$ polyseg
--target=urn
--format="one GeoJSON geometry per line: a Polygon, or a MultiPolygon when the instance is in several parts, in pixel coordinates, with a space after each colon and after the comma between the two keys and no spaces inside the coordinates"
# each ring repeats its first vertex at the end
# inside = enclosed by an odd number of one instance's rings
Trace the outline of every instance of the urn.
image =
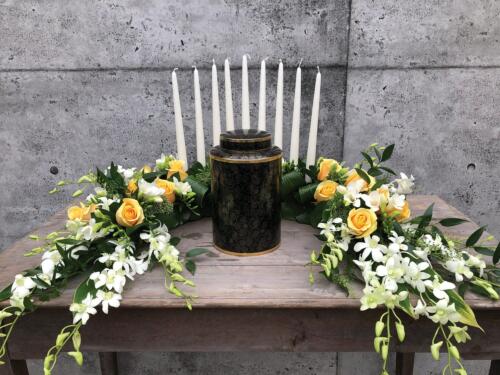
{"type": "Polygon", "coordinates": [[[240,129],[220,134],[220,146],[213,147],[210,153],[213,208],[212,213],[214,246],[222,252],[239,256],[258,255],[270,252],[278,248],[280,243],[280,200],[282,153],[281,149],[272,145],[270,133],[253,129],[240,129]]]}

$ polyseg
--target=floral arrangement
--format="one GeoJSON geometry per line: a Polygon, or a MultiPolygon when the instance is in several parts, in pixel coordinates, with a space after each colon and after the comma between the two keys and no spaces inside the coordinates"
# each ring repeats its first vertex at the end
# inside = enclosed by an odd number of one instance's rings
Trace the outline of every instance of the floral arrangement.
{"type": "MultiPolygon", "coordinates": [[[[283,180],[284,201],[283,206],[284,216],[319,228],[322,245],[319,251],[312,251],[309,265],[320,265],[322,275],[348,292],[351,281],[358,280],[364,283],[361,310],[385,308],[375,327],[374,349],[383,359],[382,375],[387,375],[387,359],[393,333],[402,342],[405,338],[405,328],[399,314],[400,310],[415,320],[423,316],[436,324],[436,331],[430,343],[430,350],[434,359],[439,360],[441,348],[447,351],[448,361],[442,373],[466,374],[456,344],[469,341],[468,327],[480,328],[472,311],[463,298],[466,289],[498,301],[500,288],[500,269],[495,266],[500,258],[500,245],[495,248],[484,245],[493,238],[480,239],[486,227],[479,228],[464,241],[453,241],[445,236],[436,224],[446,227],[458,225],[466,221],[458,218],[446,218],[436,223],[432,222],[432,205],[420,216],[409,220],[411,211],[406,195],[412,192],[414,178],[401,173],[399,178],[389,179],[395,172],[382,164],[392,156],[394,145],[383,148],[374,144],[362,153],[364,160],[351,169],[332,159],[320,158],[314,167],[307,169],[304,164],[285,164],[283,180]],[[493,264],[487,265],[478,253],[493,257],[493,264]]],[[[310,282],[315,282],[311,271],[310,282]]]]}
{"type": "MultiPolygon", "coordinates": [[[[364,160],[351,169],[332,159],[320,158],[314,166],[307,168],[303,162],[283,164],[282,189],[282,217],[319,228],[322,247],[310,255],[310,282],[314,283],[313,268],[319,266],[324,277],[340,286],[348,293],[352,282],[358,280],[364,283],[361,310],[385,307],[384,311],[375,325],[374,347],[383,359],[382,375],[387,375],[387,360],[393,332],[401,342],[405,337],[405,328],[399,315],[400,311],[415,319],[423,316],[436,323],[436,332],[430,343],[430,351],[436,360],[442,348],[447,350],[448,362],[443,372],[465,374],[456,344],[469,340],[468,326],[480,328],[471,309],[463,299],[466,289],[497,300],[500,287],[500,270],[495,265],[500,258],[500,246],[490,248],[481,238],[485,228],[481,227],[462,242],[446,238],[432,218],[432,205],[421,216],[410,219],[411,208],[406,199],[414,184],[414,178],[401,173],[400,178],[390,179],[396,173],[383,164],[392,156],[394,145],[383,148],[374,144],[362,153],[364,160]],[[493,257],[493,263],[487,265],[478,253],[493,257]]],[[[158,265],[164,269],[166,290],[185,301],[187,308],[192,309],[194,297],[179,286],[194,287],[194,283],[183,275],[185,269],[194,275],[196,268],[194,258],[209,251],[202,248],[191,249],[182,257],[176,247],[180,239],[170,236],[169,229],[210,214],[209,196],[210,170],[197,162],[186,172],[183,162],[171,156],[162,155],[153,168],[128,169],[112,164],[106,170],[84,175],[76,182],[62,181],[49,193],[56,193],[63,187],[74,183],[84,187],[73,192],[74,197],[82,196],[87,188],[94,187],[94,191],[81,203],[69,208],[65,230],[52,233],[44,238],[30,236],[41,244],[28,252],[27,256],[42,254],[42,261],[39,266],[15,276],[13,283],[0,292],[0,301],[9,300],[10,304],[0,312],[0,360],[6,353],[8,340],[17,322],[22,316],[35,310],[37,301],[44,301],[57,297],[70,279],[82,274],[84,279],[75,291],[73,302],[69,308],[73,315],[73,322],[62,329],[46,356],[44,363],[45,375],[51,374],[62,348],[71,340],[74,350],[67,353],[82,365],[80,329],[99,308],[107,315],[109,308],[119,307],[126,282],[158,265]]],[[[448,218],[438,222],[442,227],[460,225],[464,219],[448,218]]]]}
{"type": "MultiPolygon", "coordinates": [[[[183,275],[184,268],[194,274],[196,268],[193,258],[207,251],[201,248],[191,249],[182,259],[176,247],[180,239],[170,236],[169,230],[183,223],[200,217],[203,213],[205,196],[208,189],[206,185],[206,172],[198,163],[187,174],[182,161],[162,155],[157,161],[154,170],[145,165],[142,169],[127,169],[113,164],[104,171],[98,170],[81,177],[76,183],[85,187],[72,193],[74,198],[82,195],[87,187],[95,186],[94,192],[78,205],[70,207],[67,211],[68,218],[65,230],[52,233],[42,239],[32,235],[32,239],[42,243],[25,255],[43,254],[40,266],[15,276],[14,282],[0,293],[0,301],[10,299],[10,305],[0,311],[0,327],[5,333],[0,336],[0,360],[6,353],[6,345],[16,323],[22,316],[35,310],[35,300],[45,301],[58,296],[68,280],[78,275],[84,275],[84,280],[77,288],[70,309],[73,315],[73,323],[62,328],[53,346],[49,349],[44,362],[44,373],[50,374],[62,349],[68,342],[72,342],[74,349],[68,353],[79,365],[83,363],[80,329],[100,307],[106,315],[110,307],[119,308],[123,290],[127,282],[142,274],[158,263],[165,271],[165,286],[170,293],[184,299],[188,309],[192,308],[193,295],[184,292],[178,285],[194,287],[194,283],[183,275]]],[[[61,181],[50,193],[56,193],[64,186],[74,183],[70,181],[61,181]]]]}

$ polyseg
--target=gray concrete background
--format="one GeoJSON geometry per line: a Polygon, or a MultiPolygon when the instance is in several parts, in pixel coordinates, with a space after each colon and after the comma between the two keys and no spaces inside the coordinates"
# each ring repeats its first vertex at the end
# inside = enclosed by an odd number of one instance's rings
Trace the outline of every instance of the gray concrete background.
{"type": "MultiPolygon", "coordinates": [[[[194,121],[191,64],[200,68],[207,148],[211,142],[210,67],[213,57],[221,67],[225,57],[230,57],[234,68],[232,79],[235,108],[240,104],[240,55],[250,53],[250,81],[253,127],[257,117],[258,65],[261,58],[269,57],[268,68],[276,68],[279,57],[285,62],[285,150],[288,154],[295,66],[304,58],[301,152],[305,155],[316,64],[321,68],[323,76],[319,139],[319,153],[355,162],[359,150],[373,142],[398,143],[392,165],[416,176],[421,192],[437,193],[482,224],[490,224],[490,232],[500,236],[499,217],[500,128],[498,124],[500,78],[500,48],[499,3],[494,0],[398,0],[238,1],[234,0],[126,1],[0,0],[0,207],[0,249],[6,247],[68,202],[69,195],[47,196],[51,183],[84,174],[91,165],[106,165],[110,160],[136,166],[155,159],[161,152],[175,151],[170,75],[172,68],[180,67],[179,80],[187,139],[194,140],[194,121]],[[53,165],[59,167],[57,176],[48,172],[53,165]]],[[[373,353],[191,353],[136,353],[119,355],[120,373],[131,374],[257,374],[378,374],[379,360],[373,353]]],[[[98,374],[97,356],[89,354],[83,367],[78,369],[68,360],[60,361],[58,374],[98,374]]],[[[273,130],[276,72],[268,70],[268,126],[273,130]]],[[[416,374],[438,374],[441,367],[424,354],[417,356],[416,374]]],[[[471,374],[487,374],[488,361],[466,362],[471,374]]],[[[42,373],[40,361],[30,361],[31,373],[42,373]]],[[[219,68],[220,95],[223,99],[222,72],[219,68]]],[[[194,143],[188,146],[191,160],[195,154],[194,143]]]]}

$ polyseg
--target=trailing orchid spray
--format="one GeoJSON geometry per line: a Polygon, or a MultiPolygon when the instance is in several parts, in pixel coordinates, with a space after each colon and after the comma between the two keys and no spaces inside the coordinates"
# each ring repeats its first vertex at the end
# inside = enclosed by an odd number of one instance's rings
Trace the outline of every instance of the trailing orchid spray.
{"type": "MultiPolygon", "coordinates": [[[[320,158],[314,166],[308,169],[303,163],[284,165],[283,190],[288,194],[283,207],[289,218],[317,226],[324,241],[319,252],[313,251],[310,258],[310,266],[319,265],[325,277],[349,292],[352,279],[364,282],[360,303],[362,311],[382,307],[386,309],[375,326],[374,348],[383,360],[382,374],[388,375],[387,360],[392,337],[396,336],[401,343],[405,338],[405,328],[398,312],[402,311],[414,319],[426,317],[436,324],[436,332],[430,343],[430,350],[435,360],[439,359],[441,349],[446,350],[449,359],[442,373],[455,374],[466,374],[456,345],[470,339],[468,327],[480,328],[471,309],[463,299],[464,291],[468,289],[497,300],[500,285],[498,268],[493,265],[487,266],[481,256],[468,252],[466,248],[492,256],[495,264],[500,257],[500,249],[488,247],[480,238],[485,228],[477,229],[465,242],[452,241],[444,236],[438,226],[432,222],[432,205],[420,216],[410,220],[410,207],[406,196],[411,193],[414,185],[414,177],[403,174],[392,180],[388,177],[395,172],[382,164],[391,157],[395,145],[382,148],[374,144],[362,153],[364,160],[351,169],[332,159],[320,158]],[[292,209],[298,204],[305,208],[296,213],[292,209]],[[304,184],[304,176],[309,176],[311,183],[304,184]],[[410,302],[410,295],[415,296],[415,302],[410,302]]],[[[449,218],[438,221],[441,226],[455,226],[466,220],[449,218]]],[[[311,272],[310,281],[315,282],[311,272]]]]}
{"type": "MultiPolygon", "coordinates": [[[[66,230],[52,233],[42,239],[37,236],[31,238],[42,243],[26,255],[43,254],[40,266],[16,276],[12,285],[0,292],[0,300],[10,299],[10,305],[0,311],[0,328],[7,331],[0,339],[0,358],[6,354],[6,344],[17,321],[24,314],[33,311],[37,300],[46,300],[58,296],[67,280],[79,274],[87,274],[86,278],[76,290],[73,301],[69,308],[73,315],[73,322],[62,329],[57,338],[54,346],[49,349],[44,362],[44,374],[51,374],[62,348],[71,340],[74,349],[68,353],[81,366],[83,359],[80,349],[81,341],[80,330],[99,309],[107,315],[109,310],[120,306],[124,289],[127,283],[148,270],[155,264],[161,265],[165,272],[165,286],[169,292],[183,299],[190,310],[194,297],[178,286],[194,287],[194,283],[181,274],[185,267],[193,274],[195,269],[192,257],[204,253],[203,248],[182,257],[176,247],[179,240],[170,235],[169,230],[187,220],[199,217],[203,197],[208,189],[197,177],[197,173],[204,172],[206,168],[196,163],[190,170],[190,176],[184,169],[184,162],[171,156],[161,155],[154,168],[128,169],[113,164],[105,171],[98,170],[82,177],[76,183],[87,187],[96,186],[94,190],[80,205],[68,208],[66,230]]],[[[73,182],[61,181],[53,192],[73,182]]],[[[74,196],[83,194],[84,189],[78,189],[74,196]]]]}

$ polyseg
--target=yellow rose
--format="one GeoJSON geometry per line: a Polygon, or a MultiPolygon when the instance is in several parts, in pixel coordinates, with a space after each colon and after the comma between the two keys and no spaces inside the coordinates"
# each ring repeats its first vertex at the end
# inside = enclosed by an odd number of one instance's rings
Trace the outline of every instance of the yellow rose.
{"type": "Polygon", "coordinates": [[[176,173],[180,173],[179,174],[181,181],[184,181],[187,177],[188,175],[184,169],[184,162],[181,160],[171,160],[169,164],[168,175],[167,173],[167,178],[169,178],[176,173]]]}
{"type": "Polygon", "coordinates": [[[360,191],[363,192],[367,191],[374,185],[376,181],[375,180],[372,176],[369,176],[370,180],[370,184],[369,184],[364,180],[360,177],[355,169],[349,171],[348,176],[345,182],[345,186],[347,187],[352,184],[357,183],[359,183],[359,181],[362,181],[361,187],[360,191]]]}
{"type": "Polygon", "coordinates": [[[176,195],[175,194],[175,185],[173,182],[166,180],[161,179],[157,179],[155,182],[156,186],[157,186],[165,190],[164,196],[165,196],[168,201],[168,202],[173,203],[175,202],[176,195]]]}
{"type": "Polygon", "coordinates": [[[332,198],[334,195],[336,191],[338,184],[335,182],[328,180],[326,180],[320,183],[319,183],[316,189],[314,194],[314,198],[317,202],[326,201],[332,198]]]}
{"type": "Polygon", "coordinates": [[[126,193],[129,195],[130,195],[136,192],[138,188],[137,183],[138,182],[134,179],[131,179],[128,184],[126,193]]]}
{"type": "Polygon", "coordinates": [[[410,218],[411,212],[408,201],[405,201],[403,206],[401,210],[399,210],[393,207],[388,206],[385,211],[387,214],[391,215],[395,213],[397,213],[398,214],[394,216],[397,222],[402,222],[410,218]]]}
{"type": "Polygon", "coordinates": [[[353,234],[358,238],[362,238],[367,236],[373,233],[377,228],[377,218],[376,214],[372,210],[365,208],[360,208],[356,209],[353,209],[349,212],[347,220],[347,224],[352,234],[353,234]]]}
{"type": "Polygon", "coordinates": [[[323,159],[320,163],[319,167],[319,171],[317,177],[318,181],[324,181],[328,176],[333,167],[335,167],[335,170],[338,171],[342,168],[338,162],[336,160],[332,159],[323,159]]]}
{"type": "Polygon", "coordinates": [[[89,221],[91,217],[91,212],[92,214],[95,210],[96,206],[93,204],[86,206],[82,203],[80,203],[80,206],[74,206],[70,207],[67,211],[68,219],[71,220],[89,221]]]}
{"type": "Polygon", "coordinates": [[[116,213],[116,220],[119,225],[126,227],[132,227],[141,224],[144,220],[144,214],[142,208],[137,200],[129,198],[124,198],[122,204],[119,208],[116,213]]]}

